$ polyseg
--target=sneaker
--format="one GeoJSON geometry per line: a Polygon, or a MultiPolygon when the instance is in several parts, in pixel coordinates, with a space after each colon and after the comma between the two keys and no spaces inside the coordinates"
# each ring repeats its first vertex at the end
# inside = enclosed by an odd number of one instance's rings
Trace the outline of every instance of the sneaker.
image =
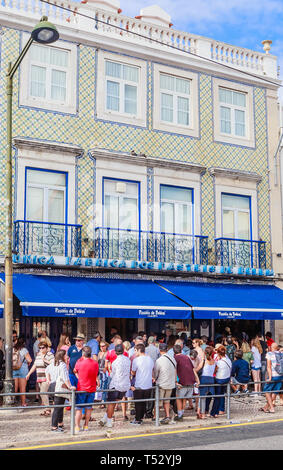
{"type": "Polygon", "coordinates": [[[142,421],[137,421],[136,419],[132,421],[130,421],[131,426],[132,425],[139,426],[142,424],[142,421]]]}
{"type": "Polygon", "coordinates": [[[242,391],[247,394],[249,393],[249,392],[248,388],[247,390],[242,391]]]}
{"type": "Polygon", "coordinates": [[[241,393],[240,390],[237,390],[237,391],[233,393],[233,395],[237,395],[241,393]]]}
{"type": "Polygon", "coordinates": [[[89,430],[88,426],[84,426],[83,429],[83,431],[88,431],[89,430]]]}
{"type": "Polygon", "coordinates": [[[100,426],[104,426],[106,424],[107,420],[107,415],[104,415],[98,422],[98,423],[100,426]]]}
{"type": "Polygon", "coordinates": [[[183,421],[183,416],[178,416],[177,414],[174,418],[175,421],[183,421]]]}
{"type": "Polygon", "coordinates": [[[112,420],[110,419],[108,420],[107,421],[105,425],[107,428],[112,428],[113,427],[112,420]]]}
{"type": "Polygon", "coordinates": [[[80,432],[80,428],[76,426],[75,429],[75,434],[79,434],[80,432]]]}
{"type": "Polygon", "coordinates": [[[53,432],[60,432],[58,433],[62,432],[60,433],[64,432],[64,429],[60,427],[54,429],[53,427],[51,430],[53,432]]]}
{"type": "Polygon", "coordinates": [[[163,425],[169,424],[170,420],[170,418],[168,417],[163,418],[160,422],[160,424],[165,424],[163,425]]]}

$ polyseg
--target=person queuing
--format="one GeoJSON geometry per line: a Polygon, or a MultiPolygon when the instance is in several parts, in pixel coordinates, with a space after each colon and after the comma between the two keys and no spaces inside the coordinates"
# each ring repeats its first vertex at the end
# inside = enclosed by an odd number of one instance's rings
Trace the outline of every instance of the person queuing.
{"type": "MultiPolygon", "coordinates": [[[[124,348],[122,344],[117,344],[115,347],[116,358],[112,364],[112,368],[110,376],[110,390],[108,393],[108,401],[121,401],[125,396],[131,385],[130,380],[131,361],[128,357],[124,355],[124,348]]],[[[104,416],[99,422],[100,426],[105,426],[109,428],[113,428],[113,417],[116,403],[112,403],[107,405],[107,411],[104,416]]]]}
{"type": "MultiPolygon", "coordinates": [[[[226,393],[227,384],[229,383],[231,374],[232,364],[230,360],[226,354],[226,349],[224,345],[219,345],[216,349],[217,356],[216,364],[216,368],[215,383],[218,384],[215,388],[215,395],[223,395],[226,393]]],[[[220,415],[225,413],[225,398],[223,397],[215,397],[213,403],[210,416],[216,418],[220,415]]]]}
{"type": "Polygon", "coordinates": [[[192,399],[193,395],[194,383],[199,384],[199,378],[197,374],[194,370],[193,365],[189,357],[183,354],[182,353],[182,348],[180,344],[175,344],[173,348],[174,352],[174,358],[177,364],[177,377],[176,386],[177,408],[177,416],[174,417],[175,421],[182,421],[185,409],[186,402],[188,399],[192,399]]]}
{"type": "Polygon", "coordinates": [[[205,419],[209,414],[209,409],[210,403],[212,398],[208,395],[214,395],[215,390],[213,386],[212,386],[215,382],[215,376],[216,363],[213,357],[213,347],[207,346],[204,351],[205,357],[204,365],[200,374],[200,385],[205,385],[205,387],[200,387],[200,408],[197,417],[200,419],[205,419]]]}
{"type": "Polygon", "coordinates": [[[45,371],[48,365],[50,365],[54,360],[54,355],[48,350],[49,348],[47,341],[41,341],[38,347],[39,351],[36,357],[33,365],[30,370],[26,376],[26,380],[28,380],[32,373],[36,370],[37,382],[41,393],[40,396],[42,403],[46,408],[41,412],[41,416],[50,416],[51,412],[48,406],[49,404],[49,399],[48,395],[42,394],[48,391],[49,386],[46,375],[45,371]]]}
{"type": "Polygon", "coordinates": [[[82,350],[84,346],[85,341],[85,337],[83,333],[78,333],[76,337],[74,338],[75,342],[75,344],[71,345],[67,353],[69,360],[69,376],[71,384],[76,387],[78,382],[78,380],[74,372],[74,367],[76,363],[82,356],[82,350]]]}
{"type": "Polygon", "coordinates": [[[278,347],[277,343],[273,342],[270,345],[270,351],[266,354],[267,364],[267,375],[266,384],[264,385],[263,392],[265,392],[266,401],[266,405],[259,410],[268,413],[274,413],[274,402],[276,397],[276,392],[281,390],[283,379],[283,375],[282,371],[283,369],[283,365],[281,362],[281,356],[278,355],[278,347]],[[275,393],[270,393],[274,391],[275,393]]]}
{"type": "MultiPolygon", "coordinates": [[[[105,363],[107,352],[109,345],[108,343],[102,340],[101,339],[100,346],[100,350],[98,354],[99,375],[100,381],[100,387],[103,392],[102,393],[102,402],[105,402],[107,399],[107,393],[105,390],[109,389],[108,388],[109,382],[110,380],[108,371],[105,366],[105,363]]],[[[105,404],[101,404],[101,408],[105,408],[105,404]]]]}
{"type": "MultiPolygon", "coordinates": [[[[134,399],[137,400],[145,399],[149,399],[151,395],[152,384],[153,378],[153,372],[154,364],[151,357],[145,355],[145,348],[144,344],[138,344],[135,348],[135,357],[132,363],[132,367],[131,372],[134,377],[135,375],[135,385],[131,387],[134,393],[134,399]]],[[[129,423],[135,425],[141,425],[145,414],[146,408],[146,402],[135,402],[135,419],[129,423]]]]}
{"type": "Polygon", "coordinates": [[[251,340],[251,350],[254,359],[251,368],[252,377],[254,384],[254,390],[255,394],[252,396],[257,397],[258,395],[261,391],[261,366],[262,368],[261,360],[261,356],[263,352],[263,350],[259,339],[256,337],[251,340]]]}
{"type": "Polygon", "coordinates": [[[100,387],[99,376],[99,369],[98,362],[92,359],[92,354],[90,346],[84,346],[82,349],[82,355],[75,365],[73,371],[78,380],[77,387],[77,392],[84,392],[76,394],[76,404],[75,427],[75,434],[80,433],[80,424],[82,417],[82,407],[85,411],[85,423],[83,428],[84,432],[88,430],[88,424],[91,417],[92,405],[94,402],[96,386],[100,387]]]}
{"type": "Polygon", "coordinates": [[[232,388],[235,392],[235,394],[241,393],[241,387],[243,392],[247,393],[248,391],[247,385],[250,380],[249,365],[247,361],[243,359],[243,352],[241,349],[235,352],[235,360],[232,364],[231,375],[231,380],[232,388]]]}
{"type": "Polygon", "coordinates": [[[99,345],[102,338],[100,332],[97,331],[93,333],[93,337],[92,339],[88,341],[86,345],[90,347],[91,348],[92,358],[97,361],[100,348],[99,345]]]}
{"type": "Polygon", "coordinates": [[[54,366],[55,390],[54,405],[59,407],[55,407],[52,414],[51,432],[64,432],[64,423],[63,425],[64,410],[63,406],[66,399],[70,399],[70,394],[63,394],[67,392],[67,391],[76,390],[76,387],[72,386],[70,382],[67,366],[65,361],[66,351],[59,348],[55,355],[54,366]]]}
{"type": "Polygon", "coordinates": [[[160,388],[159,391],[160,404],[164,406],[165,416],[160,422],[162,424],[168,424],[170,421],[170,399],[172,392],[175,387],[176,379],[176,368],[177,364],[174,357],[170,357],[167,353],[167,345],[163,343],[159,344],[160,357],[156,361],[154,367],[154,375],[156,383],[160,388]]]}
{"type": "MultiPolygon", "coordinates": [[[[13,376],[15,387],[15,393],[25,393],[26,391],[27,380],[26,378],[29,371],[29,367],[32,363],[32,359],[25,345],[25,340],[23,337],[19,337],[13,347],[13,376]]],[[[20,400],[22,408],[27,406],[26,399],[26,395],[20,395],[20,400]]]]}

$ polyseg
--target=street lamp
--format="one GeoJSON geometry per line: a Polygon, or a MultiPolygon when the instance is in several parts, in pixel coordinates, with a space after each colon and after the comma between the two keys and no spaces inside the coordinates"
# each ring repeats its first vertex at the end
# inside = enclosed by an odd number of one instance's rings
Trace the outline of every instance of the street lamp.
{"type": "MultiPolygon", "coordinates": [[[[5,248],[5,297],[4,306],[5,328],[5,370],[4,393],[13,393],[13,377],[12,360],[13,344],[12,340],[13,322],[13,279],[12,250],[12,235],[13,231],[12,210],[12,106],[13,84],[13,78],[23,59],[34,41],[43,44],[49,44],[58,40],[59,34],[55,26],[49,22],[47,17],[43,16],[40,21],[31,32],[31,36],[14,64],[9,62],[6,78],[7,114],[7,144],[6,167],[6,224],[7,230],[5,248]]],[[[14,401],[9,397],[4,397],[7,405],[14,401]]]]}

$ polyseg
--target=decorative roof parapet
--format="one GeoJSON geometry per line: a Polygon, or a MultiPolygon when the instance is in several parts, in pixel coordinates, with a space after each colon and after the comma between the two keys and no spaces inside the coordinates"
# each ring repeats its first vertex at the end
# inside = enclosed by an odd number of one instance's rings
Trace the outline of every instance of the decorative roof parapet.
{"type": "MultiPolygon", "coordinates": [[[[146,22],[142,19],[128,17],[120,14],[121,10],[116,10],[119,0],[104,0],[105,5],[112,4],[114,8],[104,10],[97,7],[95,2],[84,2],[50,0],[50,4],[36,0],[28,0],[24,2],[16,0],[2,0],[0,7],[0,25],[20,29],[31,30],[35,21],[38,21],[39,14],[48,16],[49,20],[59,28],[61,36],[67,39],[84,43],[107,44],[110,40],[113,47],[130,49],[129,47],[141,48],[145,52],[154,56],[153,51],[160,57],[163,51],[168,57],[168,51],[178,62],[186,56],[180,52],[191,53],[190,60],[196,62],[199,67],[216,70],[217,64],[229,66],[232,70],[223,67],[223,73],[230,75],[235,74],[234,68],[240,72],[249,72],[257,77],[274,79],[274,86],[278,85],[278,78],[277,59],[275,55],[261,53],[240,47],[231,45],[212,39],[185,32],[175,30],[169,27],[158,24],[159,20],[154,23],[150,22],[148,17],[146,22]],[[208,59],[214,61],[210,63],[202,59],[208,59]],[[80,11],[85,16],[79,16],[80,11]],[[165,47],[170,45],[170,49],[165,47]]],[[[102,0],[99,4],[103,4],[102,0]]]]}
{"type": "Polygon", "coordinates": [[[149,167],[164,167],[178,170],[187,171],[203,175],[206,171],[206,167],[197,163],[187,162],[182,162],[173,160],[156,158],[157,157],[148,156],[144,154],[137,154],[133,151],[129,153],[123,152],[117,152],[110,150],[95,147],[89,151],[92,158],[110,160],[120,161],[125,163],[149,167]]]}

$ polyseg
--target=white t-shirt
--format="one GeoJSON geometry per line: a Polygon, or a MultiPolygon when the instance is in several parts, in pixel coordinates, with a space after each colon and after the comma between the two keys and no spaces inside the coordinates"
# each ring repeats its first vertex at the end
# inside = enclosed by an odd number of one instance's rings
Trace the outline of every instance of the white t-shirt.
{"type": "Polygon", "coordinates": [[[251,350],[253,354],[254,360],[253,364],[252,362],[252,367],[256,368],[260,368],[261,366],[261,355],[257,347],[253,346],[252,346],[251,350]]]}
{"type": "Polygon", "coordinates": [[[136,388],[140,388],[144,390],[150,389],[152,386],[152,372],[154,367],[154,363],[151,357],[144,355],[146,356],[141,356],[137,357],[133,360],[132,367],[132,371],[136,372],[135,386],[136,388]]]}
{"type": "Polygon", "coordinates": [[[230,360],[226,355],[225,358],[222,358],[218,360],[216,364],[217,366],[216,378],[219,379],[228,379],[231,375],[232,364],[230,360]]]}

